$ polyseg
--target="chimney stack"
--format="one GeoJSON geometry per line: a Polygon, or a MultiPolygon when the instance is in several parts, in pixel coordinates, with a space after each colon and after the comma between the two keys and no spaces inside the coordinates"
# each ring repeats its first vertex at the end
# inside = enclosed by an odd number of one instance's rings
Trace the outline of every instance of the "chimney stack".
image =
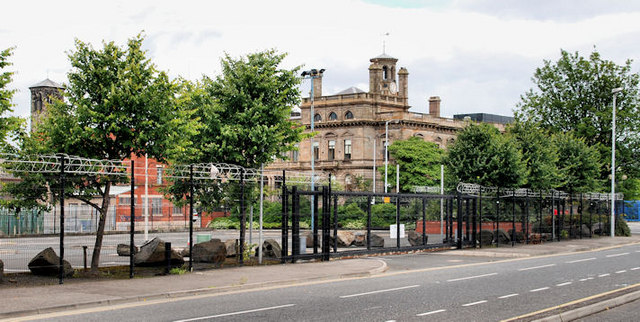
{"type": "Polygon", "coordinates": [[[314,98],[317,98],[322,96],[322,79],[323,77],[322,73],[319,73],[319,75],[315,77],[313,84],[314,84],[314,98]]]}
{"type": "Polygon", "coordinates": [[[434,117],[440,117],[440,104],[441,100],[439,96],[433,96],[429,98],[429,115],[433,116],[434,117]]]}

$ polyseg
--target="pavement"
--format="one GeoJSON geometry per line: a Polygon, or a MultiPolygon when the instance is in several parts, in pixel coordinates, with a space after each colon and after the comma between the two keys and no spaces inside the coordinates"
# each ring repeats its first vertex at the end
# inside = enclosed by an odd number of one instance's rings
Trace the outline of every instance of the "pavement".
{"type": "MultiPolygon", "coordinates": [[[[0,288],[0,319],[76,309],[170,298],[238,291],[264,287],[272,287],[318,281],[370,276],[384,274],[388,269],[384,260],[373,257],[367,258],[341,259],[325,262],[315,262],[227,268],[193,272],[181,275],[172,275],[143,278],[73,282],[59,285],[7,288],[0,288]]],[[[510,258],[529,257],[617,247],[631,244],[640,243],[640,233],[631,237],[602,237],[571,240],[531,245],[517,245],[513,247],[484,248],[446,251],[440,253],[462,256],[486,256],[500,258],[510,258]]],[[[640,223],[634,223],[634,231],[640,230],[640,223]]]]}

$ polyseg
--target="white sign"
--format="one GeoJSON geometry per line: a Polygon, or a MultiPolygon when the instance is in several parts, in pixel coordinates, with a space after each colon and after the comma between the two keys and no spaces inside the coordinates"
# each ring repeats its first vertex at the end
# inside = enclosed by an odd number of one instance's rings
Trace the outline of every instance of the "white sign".
{"type": "MultiPolygon", "coordinates": [[[[396,239],[397,226],[394,224],[392,225],[390,225],[390,238],[392,239],[396,239]]],[[[404,238],[405,236],[405,224],[400,224],[400,238],[404,238]]]]}

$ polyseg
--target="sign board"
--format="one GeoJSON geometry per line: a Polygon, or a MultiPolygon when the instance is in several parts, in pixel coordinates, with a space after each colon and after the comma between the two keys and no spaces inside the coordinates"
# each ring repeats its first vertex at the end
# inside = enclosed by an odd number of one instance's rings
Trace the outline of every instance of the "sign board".
{"type": "MultiPolygon", "coordinates": [[[[392,239],[396,239],[397,227],[394,223],[393,225],[390,225],[390,238],[392,239]]],[[[405,224],[400,224],[400,238],[405,238],[405,224]]]]}
{"type": "Polygon", "coordinates": [[[385,203],[390,203],[390,197],[383,197],[384,204],[385,203]]]}

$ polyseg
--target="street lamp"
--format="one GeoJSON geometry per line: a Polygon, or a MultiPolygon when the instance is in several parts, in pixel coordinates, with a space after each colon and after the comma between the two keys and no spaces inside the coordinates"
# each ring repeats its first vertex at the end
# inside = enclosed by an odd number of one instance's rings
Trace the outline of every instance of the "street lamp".
{"type": "MultiPolygon", "coordinates": [[[[312,134],[314,131],[314,82],[315,78],[323,77],[322,76],[325,69],[310,69],[301,73],[301,76],[305,79],[311,79],[310,104],[310,130],[312,134]]],[[[311,190],[313,193],[315,186],[315,175],[314,171],[315,169],[314,158],[314,141],[312,136],[310,140],[311,144],[310,148],[311,156],[311,190]]],[[[311,228],[313,231],[314,225],[314,196],[312,193],[311,200],[311,228]]]]}
{"type": "Polygon", "coordinates": [[[617,96],[623,89],[622,87],[618,87],[613,89],[611,93],[613,94],[612,119],[612,154],[611,177],[611,208],[610,231],[610,236],[614,238],[615,232],[615,211],[614,206],[615,208],[615,152],[616,138],[615,134],[616,130],[616,102],[617,96]]]}

